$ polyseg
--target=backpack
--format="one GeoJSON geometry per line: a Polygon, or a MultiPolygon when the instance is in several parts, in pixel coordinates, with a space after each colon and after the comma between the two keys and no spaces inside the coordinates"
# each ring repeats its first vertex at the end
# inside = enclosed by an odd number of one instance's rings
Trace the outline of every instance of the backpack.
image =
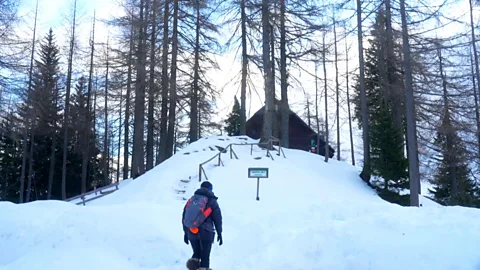
{"type": "Polygon", "coordinates": [[[188,201],[186,205],[184,218],[183,221],[183,225],[189,228],[192,233],[197,234],[199,230],[200,225],[205,221],[212,212],[212,210],[209,206],[207,209],[208,198],[206,196],[195,194],[188,201]]]}

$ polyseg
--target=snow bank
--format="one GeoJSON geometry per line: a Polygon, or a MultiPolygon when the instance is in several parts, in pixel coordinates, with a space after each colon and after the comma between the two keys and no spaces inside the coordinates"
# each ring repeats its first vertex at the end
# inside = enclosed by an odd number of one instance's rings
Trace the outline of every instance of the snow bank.
{"type": "MultiPolygon", "coordinates": [[[[451,269],[480,270],[480,264],[480,210],[460,207],[439,207],[425,198],[421,198],[423,204],[436,207],[407,208],[385,202],[359,179],[357,168],[332,159],[327,165],[320,156],[296,150],[285,150],[287,159],[274,155],[274,161],[266,157],[264,151],[256,147],[250,156],[250,146],[233,146],[240,160],[225,158],[223,167],[207,166],[206,173],[213,186],[223,213],[224,227],[224,246],[214,245],[211,260],[213,269],[245,270],[292,269],[413,269],[451,269]],[[271,177],[260,181],[260,201],[256,201],[256,179],[247,178],[248,167],[269,167],[271,177]]],[[[84,207],[62,202],[37,202],[21,205],[0,202],[0,269],[95,269],[185,269],[185,261],[191,254],[190,246],[184,244],[180,217],[184,203],[174,191],[183,188],[188,198],[198,186],[198,164],[218,153],[209,147],[226,146],[232,142],[254,142],[240,138],[212,137],[192,144],[161,165],[117,191],[84,207]],[[179,180],[191,178],[188,184],[179,180]]]]}

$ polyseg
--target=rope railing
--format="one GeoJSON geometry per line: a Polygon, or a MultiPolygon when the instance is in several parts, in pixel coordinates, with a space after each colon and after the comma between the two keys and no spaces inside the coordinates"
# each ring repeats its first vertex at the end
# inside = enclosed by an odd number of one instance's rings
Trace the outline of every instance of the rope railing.
{"type": "Polygon", "coordinates": [[[221,160],[222,153],[228,153],[228,149],[230,148],[230,159],[233,159],[234,156],[237,160],[239,159],[237,155],[233,149],[233,146],[251,146],[250,155],[253,155],[253,147],[258,146],[262,148],[262,146],[266,146],[267,156],[274,160],[271,149],[275,150],[274,143],[278,143],[278,150],[277,155],[279,156],[283,155],[284,159],[286,157],[281,146],[280,140],[276,138],[272,137],[267,142],[263,143],[243,143],[245,144],[237,143],[231,143],[225,148],[221,151],[203,163],[199,164],[199,181],[201,183],[203,175],[208,182],[208,178],[205,171],[204,166],[206,164],[217,158],[218,158],[217,166],[224,166],[222,159],[221,160]]]}

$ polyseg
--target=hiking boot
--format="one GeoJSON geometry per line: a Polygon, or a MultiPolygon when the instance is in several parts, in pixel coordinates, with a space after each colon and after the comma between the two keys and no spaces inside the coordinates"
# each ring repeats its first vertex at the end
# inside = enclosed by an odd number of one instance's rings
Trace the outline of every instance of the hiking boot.
{"type": "Polygon", "coordinates": [[[199,259],[195,258],[192,258],[187,261],[186,266],[189,270],[197,270],[199,266],[199,259]]]}

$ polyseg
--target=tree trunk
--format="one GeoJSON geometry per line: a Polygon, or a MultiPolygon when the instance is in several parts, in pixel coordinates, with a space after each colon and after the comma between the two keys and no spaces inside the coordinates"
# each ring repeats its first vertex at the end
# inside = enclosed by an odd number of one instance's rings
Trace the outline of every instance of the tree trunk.
{"type": "Polygon", "coordinates": [[[129,133],[130,121],[130,112],[131,107],[130,102],[131,93],[132,73],[132,56],[134,48],[134,27],[132,23],[130,38],[130,47],[128,56],[127,61],[128,70],[127,71],[127,83],[126,87],[127,91],[125,99],[126,104],[125,107],[125,116],[124,127],[125,131],[124,135],[123,164],[123,175],[124,179],[128,179],[129,175],[129,137],[130,131],[129,133]]]}
{"type": "Polygon", "coordinates": [[[338,74],[339,76],[338,65],[338,57],[337,44],[336,23],[335,15],[334,13],[333,21],[334,43],[335,65],[335,69],[336,91],[336,108],[337,140],[337,160],[341,160],[340,139],[340,113],[339,86],[339,81],[338,74]]]}
{"type": "MultiPolygon", "coordinates": [[[[54,174],[55,170],[56,157],[57,137],[56,133],[57,125],[56,121],[54,121],[54,126],[53,131],[52,142],[50,158],[50,166],[49,171],[48,184],[47,199],[50,200],[51,198],[53,183],[54,174]]],[[[58,86],[55,86],[57,91],[57,97],[58,95],[58,86]]],[[[54,104],[57,105],[57,99],[54,104]]]]}
{"type": "Polygon", "coordinates": [[[168,36],[169,32],[169,14],[170,10],[169,6],[170,0],[165,0],[164,16],[163,21],[163,32],[162,55],[162,80],[161,84],[162,88],[161,99],[162,104],[161,105],[160,133],[160,149],[158,154],[157,163],[158,164],[164,161],[167,157],[167,139],[168,105],[168,93],[169,89],[168,78],[168,60],[169,38],[168,36]]]}
{"type": "MultiPolygon", "coordinates": [[[[97,106],[97,101],[98,81],[98,75],[96,72],[95,81],[95,90],[93,93],[94,97],[93,106],[92,111],[93,109],[93,141],[96,142],[97,140],[97,117],[96,119],[97,114],[96,110],[97,106]]],[[[93,170],[92,171],[92,177],[94,182],[98,185],[97,174],[97,170],[95,169],[93,170]]],[[[95,147],[92,143],[93,149],[95,149],[95,147]]]]}
{"type": "Polygon", "coordinates": [[[324,31],[322,40],[323,42],[322,58],[324,75],[324,83],[325,103],[325,134],[324,138],[325,144],[325,162],[328,162],[329,158],[329,136],[328,115],[328,87],[327,83],[326,62],[326,50],[325,37],[326,33],[324,31]]]}
{"type": "Polygon", "coordinates": [[[27,203],[30,202],[31,194],[31,186],[33,174],[34,152],[33,154],[35,142],[35,136],[32,130],[31,136],[31,140],[29,156],[29,168],[28,173],[27,190],[26,201],[27,203]]]}
{"type": "Polygon", "coordinates": [[[68,130],[70,123],[69,121],[70,99],[71,84],[72,76],[73,54],[75,46],[75,40],[76,18],[76,7],[77,1],[75,0],[74,3],[74,16],[72,26],[72,34],[70,42],[70,48],[68,62],[68,66],[66,88],[65,106],[64,121],[64,131],[63,152],[62,175],[62,199],[65,200],[67,195],[66,194],[66,182],[67,164],[68,142],[68,130]]]}
{"type": "Polygon", "coordinates": [[[321,135],[320,132],[321,132],[320,128],[319,109],[319,97],[318,78],[318,66],[316,62],[315,63],[315,109],[315,114],[317,130],[317,138],[316,145],[315,150],[316,148],[316,153],[319,154],[320,152],[319,144],[321,135]]]}
{"type": "Polygon", "coordinates": [[[109,134],[108,121],[108,105],[107,101],[108,97],[109,77],[109,49],[108,40],[107,42],[106,69],[105,82],[105,86],[104,107],[104,116],[105,120],[104,127],[104,160],[103,158],[104,166],[104,184],[105,186],[109,184],[109,151],[108,138],[109,134]]]}
{"type": "Polygon", "coordinates": [[[453,136],[453,127],[451,124],[448,96],[447,83],[443,70],[443,65],[441,49],[440,45],[438,45],[439,69],[442,80],[443,93],[444,111],[444,117],[442,125],[442,131],[445,132],[446,138],[447,156],[445,157],[447,161],[450,180],[451,186],[451,197],[455,197],[458,193],[458,184],[456,174],[456,166],[455,157],[456,157],[454,141],[453,136]]]}
{"type": "Polygon", "coordinates": [[[310,102],[309,97],[306,93],[305,95],[306,99],[307,118],[307,123],[310,129],[311,127],[312,129],[311,119],[312,115],[311,117],[310,102]]]}
{"type": "Polygon", "coordinates": [[[91,134],[91,121],[92,123],[91,116],[91,98],[93,70],[94,67],[93,64],[95,37],[95,29],[96,15],[94,12],[94,18],[92,32],[92,37],[90,41],[91,50],[90,57],[90,67],[88,84],[87,97],[87,109],[86,124],[86,128],[84,132],[84,144],[82,162],[82,188],[81,193],[84,194],[88,188],[86,186],[88,169],[89,159],[90,140],[91,134]]]}
{"type": "MultiPolygon", "coordinates": [[[[27,109],[27,114],[25,119],[24,128],[24,132],[23,136],[24,142],[22,146],[22,162],[20,182],[19,203],[24,203],[24,186],[26,169],[26,165],[28,150],[28,132],[29,122],[34,120],[31,114],[31,109],[27,109]]],[[[33,68],[35,49],[35,42],[37,22],[38,10],[38,0],[37,0],[36,4],[36,8],[34,24],[31,55],[29,71],[29,80],[27,92],[27,100],[29,99],[31,92],[32,84],[33,68]]],[[[33,129],[31,131],[33,134],[33,129]]],[[[33,123],[32,126],[33,128],[33,123]]]]}
{"type": "Polygon", "coordinates": [[[191,94],[191,100],[190,104],[191,108],[190,113],[190,143],[194,142],[198,140],[198,127],[199,123],[198,110],[198,105],[199,99],[198,101],[199,89],[199,64],[200,42],[200,5],[199,0],[196,0],[196,19],[195,40],[195,44],[194,69],[193,88],[191,94]]]}
{"type": "MultiPolygon", "coordinates": [[[[475,26],[473,20],[473,7],[472,0],[469,0],[470,14],[470,22],[471,30],[472,42],[471,40],[473,51],[473,55],[475,63],[476,76],[477,84],[478,85],[480,90],[480,76],[479,63],[477,49],[476,45],[475,26]]],[[[477,131],[478,149],[478,153],[479,163],[480,161],[480,119],[478,115],[479,114],[478,97],[476,92],[475,94],[475,85],[474,87],[474,92],[476,105],[477,127],[477,131]]],[[[479,93],[480,95],[480,91],[478,91],[479,93]]]]}
{"type": "MultiPolygon", "coordinates": [[[[200,107],[199,105],[198,114],[198,131],[197,138],[201,138],[202,126],[202,112],[200,107]]],[[[203,101],[205,97],[204,93],[199,91],[199,95],[198,99],[199,101],[203,101]]]]}
{"type": "Polygon", "coordinates": [[[117,153],[117,172],[116,179],[117,183],[119,182],[120,178],[120,150],[121,146],[122,128],[122,112],[123,94],[123,88],[121,88],[120,91],[120,104],[119,121],[118,119],[119,123],[118,129],[119,129],[118,143],[117,148],[118,146],[117,153]]]}
{"type": "Polygon", "coordinates": [[[152,27],[150,51],[150,71],[149,86],[148,109],[147,134],[147,143],[146,148],[147,156],[146,169],[149,170],[153,168],[154,160],[154,101],[156,96],[155,77],[155,72],[156,60],[155,56],[156,40],[156,0],[152,0],[152,20],[151,18],[152,27]]]}
{"type": "Polygon", "coordinates": [[[475,74],[474,67],[475,64],[473,58],[472,52],[470,51],[471,68],[472,80],[474,98],[475,106],[475,111],[477,130],[477,141],[478,145],[477,145],[479,153],[478,154],[478,158],[479,158],[478,162],[480,162],[480,118],[479,103],[477,93],[475,78],[475,74]]]}
{"type": "Polygon", "coordinates": [[[363,41],[362,18],[362,0],[356,0],[357,6],[357,31],[358,43],[359,65],[359,70],[360,72],[359,77],[360,87],[361,109],[362,118],[363,142],[363,150],[364,154],[363,167],[360,177],[369,184],[371,175],[370,166],[370,149],[369,132],[368,113],[366,93],[365,86],[365,66],[363,52],[363,41]]]}
{"type": "Polygon", "coordinates": [[[110,127],[109,142],[109,149],[110,147],[109,154],[109,159],[107,160],[112,160],[112,162],[109,162],[109,167],[108,165],[109,172],[112,172],[109,175],[109,180],[108,184],[112,184],[113,183],[113,179],[115,178],[113,173],[114,171],[113,157],[115,156],[114,150],[115,146],[114,139],[114,133],[112,129],[110,127]]]}
{"type": "Polygon", "coordinates": [[[272,93],[274,101],[273,103],[272,122],[272,136],[276,138],[280,138],[279,133],[280,132],[279,128],[278,120],[280,120],[278,116],[279,116],[279,110],[278,105],[279,105],[276,98],[276,89],[275,58],[275,45],[274,28],[272,24],[270,24],[270,40],[271,60],[272,78],[273,82],[272,87],[272,93]]]}
{"type": "MultiPolygon", "coordinates": [[[[28,152],[28,131],[29,121],[31,120],[27,119],[31,117],[27,116],[24,124],[24,126],[25,124],[23,137],[24,141],[22,147],[22,164],[21,169],[20,184],[19,199],[19,203],[23,203],[24,201],[25,181],[26,167],[28,152]]],[[[33,128],[32,131],[33,133],[33,128]]]]}
{"type": "Polygon", "coordinates": [[[140,12],[139,35],[139,42],[137,50],[137,55],[136,68],[137,72],[135,90],[136,88],[135,105],[134,136],[133,148],[132,177],[136,178],[142,175],[145,171],[144,148],[144,131],[145,109],[145,99],[146,59],[146,35],[145,31],[146,25],[145,19],[146,15],[145,8],[146,7],[145,0],[140,0],[140,12]]]}
{"type": "Polygon", "coordinates": [[[173,152],[175,140],[174,139],[175,128],[176,112],[176,81],[177,65],[178,43],[178,24],[179,0],[174,0],[173,19],[172,47],[172,61],[171,68],[170,91],[170,100],[168,128],[167,141],[167,153],[166,158],[171,157],[173,152]]]}
{"type": "Polygon", "coordinates": [[[410,181],[410,200],[411,206],[419,206],[419,174],[418,153],[417,144],[415,114],[415,104],[412,83],[412,75],[410,53],[409,36],[407,26],[405,6],[405,0],[400,0],[400,8],[402,24],[403,51],[404,59],[405,84],[406,98],[406,108],[408,148],[409,169],[410,181]]]}
{"type": "Polygon", "coordinates": [[[240,0],[241,16],[241,28],[242,34],[241,38],[242,46],[242,73],[241,86],[240,109],[240,135],[246,135],[246,100],[247,78],[247,68],[248,64],[247,45],[247,29],[246,25],[247,21],[246,10],[246,0],[240,0]]]}
{"type": "Polygon", "coordinates": [[[349,129],[350,143],[351,153],[352,165],[355,166],[355,158],[354,147],[353,138],[352,121],[350,104],[349,83],[349,77],[348,56],[348,48],[346,34],[345,36],[345,43],[346,63],[346,83],[347,103],[348,114],[349,124],[349,129]]]}
{"type": "Polygon", "coordinates": [[[263,128],[262,136],[260,141],[264,143],[268,142],[271,138],[273,134],[273,122],[274,102],[274,98],[273,87],[274,83],[272,71],[272,65],[270,59],[270,37],[269,8],[269,0],[262,0],[262,31],[263,49],[262,53],[263,61],[264,76],[265,106],[263,128]]]}
{"type": "Polygon", "coordinates": [[[393,117],[393,124],[397,131],[401,131],[404,130],[402,120],[403,116],[402,111],[402,105],[403,103],[399,91],[395,77],[395,64],[394,41],[392,24],[391,11],[391,0],[385,0],[385,13],[386,35],[386,59],[387,89],[387,93],[388,99],[391,104],[393,117]]]}
{"type": "Polygon", "coordinates": [[[290,112],[288,100],[288,85],[286,53],[286,32],[285,21],[286,5],[285,0],[280,0],[280,50],[280,62],[281,84],[281,138],[282,146],[288,148],[289,146],[289,122],[290,112]]]}

